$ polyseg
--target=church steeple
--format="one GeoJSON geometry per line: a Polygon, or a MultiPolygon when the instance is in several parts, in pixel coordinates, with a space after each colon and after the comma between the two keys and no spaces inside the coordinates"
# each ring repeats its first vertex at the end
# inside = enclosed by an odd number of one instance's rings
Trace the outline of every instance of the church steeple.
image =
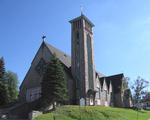
{"type": "Polygon", "coordinates": [[[68,22],[72,23],[80,19],[84,19],[85,21],[91,25],[91,27],[94,27],[94,25],[83,13],[82,11],[80,16],[73,19],[68,22]]]}
{"type": "Polygon", "coordinates": [[[79,102],[79,99],[83,98],[86,100],[86,104],[88,104],[87,101],[88,101],[87,94],[88,90],[90,89],[94,90],[95,88],[95,71],[93,46],[93,32],[92,27],[93,29],[94,25],[85,15],[81,14],[82,15],[70,21],[71,25],[71,34],[72,32],[71,39],[72,39],[71,41],[72,47],[71,45],[72,50],[71,59],[71,68],[72,74],[74,78],[76,80],[76,84],[77,98],[79,102]]]}

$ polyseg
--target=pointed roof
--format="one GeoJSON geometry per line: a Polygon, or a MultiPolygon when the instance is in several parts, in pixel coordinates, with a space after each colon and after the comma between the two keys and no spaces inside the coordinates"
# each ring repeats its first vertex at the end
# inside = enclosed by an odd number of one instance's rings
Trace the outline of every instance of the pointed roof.
{"type": "Polygon", "coordinates": [[[46,46],[54,56],[54,53],[58,59],[68,68],[72,67],[71,66],[71,57],[65,53],[58,49],[49,44],[44,41],[44,42],[46,46]]]}
{"type": "Polygon", "coordinates": [[[110,76],[101,77],[100,80],[100,81],[102,84],[103,86],[103,82],[105,78],[108,89],[109,87],[110,82],[111,80],[111,84],[113,85],[114,92],[116,93],[120,92],[122,83],[122,78],[123,80],[124,74],[122,73],[120,74],[118,74],[110,76]]]}
{"type": "Polygon", "coordinates": [[[106,77],[104,74],[97,71],[96,72],[96,76],[100,77],[98,78],[106,77]]]}

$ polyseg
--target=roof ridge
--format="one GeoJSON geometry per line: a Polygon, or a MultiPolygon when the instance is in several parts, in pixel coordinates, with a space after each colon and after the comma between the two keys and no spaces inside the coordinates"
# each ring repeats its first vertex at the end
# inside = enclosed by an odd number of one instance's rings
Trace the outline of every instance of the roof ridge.
{"type": "Polygon", "coordinates": [[[56,54],[56,56],[66,67],[70,68],[71,66],[71,57],[62,51],[60,49],[56,48],[50,44],[44,41],[45,46],[47,47],[52,54],[56,54]]]}
{"type": "Polygon", "coordinates": [[[69,57],[71,56],[67,54],[61,50],[55,47],[47,42],[44,41],[45,45],[49,48],[49,46],[62,53],[65,55],[67,55],[69,57]]]}

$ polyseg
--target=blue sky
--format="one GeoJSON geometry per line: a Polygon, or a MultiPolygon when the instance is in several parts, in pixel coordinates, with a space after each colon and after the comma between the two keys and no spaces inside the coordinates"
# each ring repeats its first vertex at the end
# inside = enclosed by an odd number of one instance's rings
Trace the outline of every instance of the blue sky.
{"type": "Polygon", "coordinates": [[[140,76],[150,81],[150,6],[150,0],[83,0],[18,0],[0,0],[0,56],[3,56],[5,59],[7,71],[8,69],[17,73],[21,84],[21,82],[25,75],[31,64],[31,62],[41,43],[42,42],[41,37],[43,33],[47,36],[47,42],[67,53],[70,54],[71,48],[71,32],[70,25],[68,21],[80,15],[80,7],[82,4],[84,14],[95,24],[94,31],[94,53],[96,69],[101,72],[107,75],[117,74],[123,72],[125,76],[129,77],[133,80],[140,76]]]}

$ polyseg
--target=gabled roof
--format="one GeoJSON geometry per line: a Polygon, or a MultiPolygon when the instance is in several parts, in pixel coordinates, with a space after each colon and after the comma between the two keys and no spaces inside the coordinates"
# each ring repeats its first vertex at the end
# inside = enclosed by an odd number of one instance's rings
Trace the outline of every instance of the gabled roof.
{"type": "MultiPolygon", "coordinates": [[[[47,43],[44,41],[43,41],[40,47],[41,47],[44,45],[46,46],[51,53],[52,54],[54,55],[55,53],[56,56],[66,67],[70,69],[71,65],[71,57],[60,50],[47,43]]],[[[28,75],[31,68],[31,65],[27,73],[26,74],[24,79],[21,84],[19,88],[21,88],[21,87],[23,84],[25,80],[27,75],[28,75]]],[[[39,53],[37,52],[35,56],[32,61],[33,62],[36,57],[37,53],[39,53]]],[[[38,51],[40,50],[40,48],[39,49],[38,51]]]]}
{"type": "Polygon", "coordinates": [[[101,78],[106,76],[104,74],[97,71],[96,72],[96,77],[97,75],[100,79],[101,78]]]}
{"type": "Polygon", "coordinates": [[[58,59],[68,68],[72,67],[71,66],[71,57],[65,53],[60,50],[45,42],[44,42],[47,47],[53,55],[55,54],[58,59]]]}
{"type": "Polygon", "coordinates": [[[100,81],[102,84],[100,85],[103,85],[104,78],[106,81],[107,86],[109,89],[110,80],[113,86],[114,92],[116,93],[120,92],[121,87],[122,83],[122,80],[124,76],[122,73],[120,74],[109,76],[102,77],[101,76],[100,81]]]}

